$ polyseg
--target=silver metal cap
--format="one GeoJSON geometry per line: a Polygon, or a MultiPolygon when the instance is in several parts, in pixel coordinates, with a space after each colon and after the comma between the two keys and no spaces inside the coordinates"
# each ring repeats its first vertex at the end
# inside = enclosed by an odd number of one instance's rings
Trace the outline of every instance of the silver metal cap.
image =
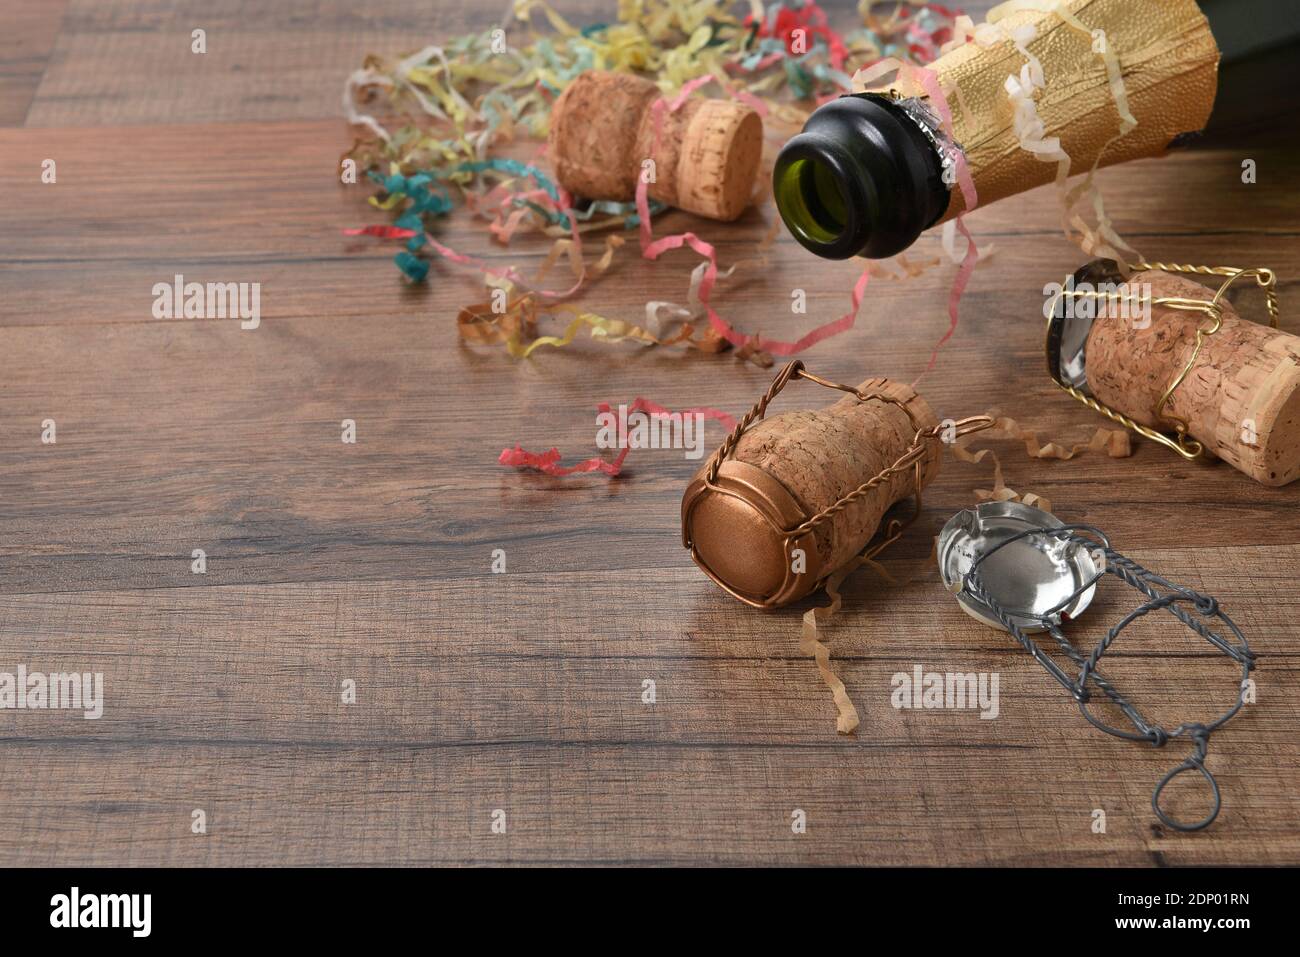
{"type": "MultiPolygon", "coordinates": [[[[991,502],[957,513],[942,529],[938,542],[938,563],[944,585],[956,594],[961,607],[978,620],[1002,630],[1003,626],[990,608],[963,589],[967,573],[980,560],[977,576],[981,586],[1023,632],[1045,631],[1043,616],[1096,576],[1099,570],[1088,548],[1048,535],[1029,535],[998,548],[1010,538],[1030,530],[1062,528],[1064,524],[1046,511],[1015,502],[991,502]]],[[[1052,617],[1052,622],[1079,616],[1089,605],[1096,587],[1089,587],[1052,617]]]]}

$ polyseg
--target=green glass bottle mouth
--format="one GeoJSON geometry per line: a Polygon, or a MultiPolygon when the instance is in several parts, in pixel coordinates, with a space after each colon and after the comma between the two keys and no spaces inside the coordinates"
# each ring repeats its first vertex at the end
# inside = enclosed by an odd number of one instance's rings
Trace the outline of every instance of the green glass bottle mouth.
{"type": "Polygon", "coordinates": [[[833,245],[842,237],[849,220],[847,195],[838,174],[830,165],[816,158],[806,157],[793,160],[780,170],[775,185],[775,200],[786,224],[800,239],[822,245],[833,245]]]}
{"type": "Polygon", "coordinates": [[[809,251],[823,258],[844,259],[860,255],[874,260],[897,254],[912,244],[923,230],[937,222],[951,199],[942,177],[941,157],[916,120],[886,98],[871,94],[853,94],[835,98],[813,112],[800,133],[789,139],[778,154],[773,173],[774,202],[792,236],[809,251]]]}

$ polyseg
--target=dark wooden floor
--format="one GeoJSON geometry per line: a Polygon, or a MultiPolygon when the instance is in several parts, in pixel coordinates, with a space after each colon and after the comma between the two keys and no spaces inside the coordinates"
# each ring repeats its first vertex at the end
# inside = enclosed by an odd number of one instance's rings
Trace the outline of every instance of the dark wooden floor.
{"type": "MultiPolygon", "coordinates": [[[[927,560],[934,532],[991,481],[987,469],[948,460],[919,521],[886,562],[916,580],[900,589],[858,575],[831,630],[837,666],[864,719],[856,737],[836,736],[831,698],[797,644],[800,609],[764,614],[729,601],[692,566],[680,545],[677,504],[694,464],[671,452],[634,452],[624,477],[557,480],[497,466],[504,445],[592,454],[594,406],[643,396],[672,407],[702,404],[742,413],[772,374],[729,357],[582,344],[515,363],[503,351],[459,345],[454,314],[482,294],[473,277],[436,265],[425,288],[408,289],[388,262],[392,249],[341,238],[341,228],[377,221],[361,190],[339,187],[334,164],[350,137],[337,113],[342,80],[368,52],[401,52],[498,19],[468,4],[115,0],[10,0],[0,18],[0,671],[103,671],[108,695],[100,721],[60,712],[0,711],[0,864],[358,864],[466,862],[1000,864],[1300,863],[1296,681],[1300,666],[1300,489],[1263,489],[1227,467],[1185,463],[1146,443],[1128,460],[1031,461],[1014,443],[996,442],[1011,486],[1049,496],[1061,517],[1103,525],[1122,551],[1175,579],[1216,593],[1262,654],[1258,701],[1213,740],[1210,762],[1224,789],[1224,814],[1209,832],[1187,836],[1160,829],[1149,809],[1150,788],[1185,752],[1124,743],[1092,731],[1054,683],[1003,636],[963,615],[927,560]],[[178,273],[199,281],[261,282],[263,324],[153,319],[151,287],[178,273]],[[1000,673],[1001,715],[892,709],[890,676],[918,665],[930,670],[1000,673]],[[188,52],[193,28],[207,29],[208,54],[188,52]],[[40,443],[43,419],[57,421],[57,445],[40,443]],[[356,420],[358,443],[340,442],[341,420],[356,420]],[[493,549],[506,550],[507,574],[490,573],[493,549]],[[57,184],[40,183],[46,158],[57,160],[57,184]],[[206,812],[207,834],[190,833],[193,810],[206,812]],[[807,812],[807,834],[791,833],[793,810],[807,812]],[[207,552],[207,575],[189,569],[196,548],[207,552]],[[1107,812],[1106,834],[1091,831],[1093,809],[1107,812]],[[644,680],[656,681],[657,704],[641,703],[644,680]],[[346,679],[356,681],[357,703],[339,700],[346,679]],[[506,811],[506,834],[492,833],[494,810],[506,811]]],[[[1055,195],[1044,189],[974,213],[970,227],[997,252],[974,273],[958,332],[919,387],[943,416],[1005,411],[1059,440],[1087,440],[1098,421],[1048,383],[1041,358],[1042,286],[1084,259],[1059,233],[1055,195]]],[[[1189,153],[1102,172],[1100,179],[1117,227],[1149,258],[1273,267],[1281,274],[1284,325],[1295,325],[1300,169],[1291,153],[1243,147],[1189,153]],[[1244,157],[1259,162],[1258,184],[1239,182],[1244,157]]],[[[951,265],[906,282],[873,281],[855,329],[808,352],[809,367],[840,380],[918,376],[944,328],[951,265]]],[[[1117,649],[1111,671],[1154,716],[1169,723],[1214,715],[1235,693],[1234,669],[1180,632],[1150,623],[1117,649]]],[[[782,233],[768,269],[720,289],[721,311],[742,327],[787,339],[844,311],[857,266],[813,260],[782,233]],[[788,314],[792,287],[808,289],[809,315],[788,314]]],[[[646,298],[682,298],[695,258],[682,252],[650,265],[628,253],[584,301],[609,316],[634,319],[646,298]]],[[[774,215],[769,207],[724,227],[670,213],[659,229],[699,228],[728,262],[745,257],[774,215]]],[[[456,218],[445,234],[465,251],[535,265],[546,243],[496,249],[456,218]]],[[[1078,627],[1091,636],[1121,608],[1110,595],[1078,627]]],[[[1173,803],[1191,816],[1205,798],[1188,788],[1173,803]]]]}

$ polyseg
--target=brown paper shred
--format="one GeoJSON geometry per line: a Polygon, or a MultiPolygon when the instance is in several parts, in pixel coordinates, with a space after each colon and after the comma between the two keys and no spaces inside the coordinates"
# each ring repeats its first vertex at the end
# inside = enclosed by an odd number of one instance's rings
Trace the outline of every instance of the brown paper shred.
{"type": "Polygon", "coordinates": [[[1088,443],[1076,444],[1068,448],[1054,441],[1050,441],[1041,444],[1035,431],[1021,425],[1009,417],[998,417],[991,429],[981,433],[987,438],[1008,438],[1023,442],[1027,453],[1031,458],[1042,459],[1052,458],[1067,461],[1084,452],[1105,452],[1110,458],[1124,458],[1133,455],[1129,432],[1121,429],[1098,428],[1088,443]]]}
{"type": "MultiPolygon", "coordinates": [[[[992,428],[981,433],[988,438],[1005,438],[1023,442],[1026,454],[1035,459],[1055,459],[1067,461],[1084,452],[1105,452],[1111,459],[1131,456],[1132,450],[1129,433],[1123,430],[1098,428],[1089,441],[1067,447],[1055,441],[1041,442],[1036,432],[1021,425],[1009,417],[998,417],[992,428]]],[[[977,465],[987,457],[992,459],[994,472],[992,489],[974,489],[976,501],[1016,501],[1052,513],[1051,501],[1032,492],[1019,493],[1005,484],[1001,463],[997,455],[989,448],[973,450],[961,443],[954,443],[951,447],[953,453],[959,460],[977,465]]]]}
{"type": "Polygon", "coordinates": [[[825,683],[832,693],[837,710],[837,733],[851,735],[860,724],[859,716],[841,681],[830,665],[830,649],[821,637],[818,621],[827,622],[842,608],[842,596],[839,590],[844,581],[859,568],[866,566],[892,587],[900,587],[910,582],[915,576],[897,578],[874,557],[898,539],[902,527],[898,520],[891,520],[887,525],[882,539],[868,546],[858,555],[828,577],[823,587],[830,600],[829,605],[814,608],[804,613],[801,634],[800,650],[812,656],[825,683]]]}
{"type": "Polygon", "coordinates": [[[838,612],[842,604],[842,597],[838,589],[844,579],[862,563],[872,561],[867,558],[859,557],[831,575],[827,580],[824,587],[831,600],[829,605],[813,608],[804,613],[800,646],[800,650],[813,656],[823,680],[832,693],[838,713],[836,725],[837,732],[841,734],[852,734],[859,725],[860,721],[857,711],[847,693],[844,684],[830,667],[830,649],[820,638],[817,620],[827,620],[838,612]]]}

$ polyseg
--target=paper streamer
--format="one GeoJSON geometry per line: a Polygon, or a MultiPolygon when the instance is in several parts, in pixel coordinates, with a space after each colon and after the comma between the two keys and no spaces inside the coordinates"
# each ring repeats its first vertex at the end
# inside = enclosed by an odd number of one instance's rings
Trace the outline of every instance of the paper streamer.
{"type": "MultiPolygon", "coordinates": [[[[653,261],[667,251],[688,247],[707,261],[696,295],[714,331],[730,344],[742,350],[763,352],[770,355],[789,356],[805,350],[823,340],[846,331],[854,325],[870,274],[868,269],[864,268],[852,291],[850,311],[839,318],[812,330],[796,341],[769,340],[760,335],[748,336],[737,331],[722,318],[711,305],[710,296],[718,275],[716,248],[692,232],[671,235],[655,240],[648,212],[648,182],[639,177],[636,192],[636,205],[641,214],[640,237],[643,258],[653,261]]],[[[656,152],[661,138],[664,115],[680,108],[692,92],[714,79],[710,74],[691,81],[670,101],[660,96],[652,105],[652,154],[656,152]]]]}
{"type": "MultiPolygon", "coordinates": [[[[605,203],[578,210],[530,171],[489,155],[491,146],[519,135],[543,137],[550,104],[571,78],[588,67],[656,73],[666,96],[681,97],[716,76],[728,93],[762,113],[772,132],[787,123],[797,131],[810,111],[804,106],[775,98],[786,90],[815,104],[849,88],[849,70],[885,55],[927,56],[951,35],[953,12],[937,5],[892,4],[887,18],[864,6],[862,27],[843,34],[832,29],[822,8],[811,2],[750,3],[742,20],[721,0],[646,0],[619,6],[617,22],[577,29],[545,2],[521,0],[512,4],[504,22],[527,23],[539,13],[553,32],[520,44],[486,34],[469,35],[426,47],[388,67],[373,55],[344,84],[344,108],[349,121],[374,138],[354,145],[349,155],[368,160],[386,156],[392,174],[415,172],[463,190],[463,202],[482,218],[496,241],[507,244],[524,232],[539,232],[577,245],[583,233],[646,227],[659,207],[644,203],[621,209],[605,203]],[[405,126],[377,119],[397,112],[405,126]]],[[[693,270],[686,304],[655,301],[646,304],[647,321],[628,335],[596,335],[604,343],[636,338],[649,345],[688,341],[711,352],[730,344],[742,358],[767,366],[773,354],[792,355],[853,326],[868,275],[915,276],[915,269],[900,262],[900,274],[869,263],[853,287],[850,312],[788,343],[739,332],[719,315],[712,301],[718,282],[736,269],[719,270],[714,246],[692,233],[668,238],[655,254],[685,245],[706,260],[704,270],[693,270]],[[655,332],[656,323],[703,323],[688,338],[655,332]]],[[[410,281],[426,281],[432,259],[480,271],[488,288],[508,288],[515,304],[529,291],[553,302],[569,298],[595,277],[591,271],[576,270],[573,287],[553,290],[530,289],[517,266],[492,266],[442,243],[426,223],[393,260],[410,281]]],[[[378,207],[400,213],[398,228],[447,212],[390,190],[378,207]]],[[[617,321],[586,310],[583,324],[594,330],[619,328],[617,321]]],[[[508,335],[499,339],[518,357],[526,345],[508,335]]],[[[556,346],[573,342],[568,328],[546,342],[556,346]]],[[[398,240],[400,233],[349,233],[398,240]]],[[[512,322],[520,330],[529,323],[519,315],[512,322]]]]}
{"type": "MultiPolygon", "coordinates": [[[[1036,431],[1025,427],[1010,417],[998,417],[991,428],[980,433],[982,438],[1004,438],[1023,443],[1026,454],[1032,459],[1053,459],[1068,461],[1085,452],[1103,453],[1112,458],[1125,458],[1132,454],[1132,445],[1127,430],[1098,428],[1088,442],[1066,445],[1052,440],[1041,442],[1036,431]]],[[[966,463],[977,464],[989,457],[994,464],[993,489],[976,489],[974,494],[978,501],[1019,501],[1051,512],[1051,502],[1044,497],[1031,493],[1019,494],[1005,484],[1001,463],[997,455],[989,448],[974,450],[961,443],[954,443],[951,447],[954,456],[966,463]]]]}
{"type": "Polygon", "coordinates": [[[830,690],[837,710],[836,731],[846,735],[854,733],[860,723],[859,715],[842,682],[830,664],[830,650],[820,628],[842,609],[842,596],[839,590],[845,580],[860,568],[867,567],[873,570],[885,581],[894,587],[903,584],[874,559],[877,554],[897,539],[897,533],[886,533],[885,539],[872,546],[829,576],[823,586],[830,601],[828,605],[815,607],[805,612],[802,618],[800,649],[812,657],[824,682],[830,690]]]}
{"type": "MultiPolygon", "coordinates": [[[[856,74],[853,79],[854,88],[866,89],[883,77],[895,72],[901,84],[910,85],[917,95],[925,97],[938,114],[947,144],[955,141],[951,107],[935,72],[892,58],[886,58],[856,74]]],[[[981,254],[961,214],[945,226],[943,240],[945,249],[955,262],[953,231],[959,231],[966,240],[966,249],[959,262],[948,299],[949,326],[933,347],[926,367],[912,384],[914,388],[923,376],[935,367],[940,349],[954,336],[959,324],[960,302],[981,254]]],[[[949,147],[949,153],[966,210],[972,210],[978,206],[978,194],[966,158],[960,150],[949,147]]]]}
{"type": "MultiPolygon", "coordinates": [[[[600,471],[610,477],[618,476],[631,449],[628,445],[621,446],[615,458],[611,460],[595,457],[583,460],[571,466],[560,466],[561,453],[554,447],[543,453],[528,452],[517,443],[514,448],[503,449],[498,459],[501,464],[518,469],[535,470],[554,477],[563,477],[600,471]]],[[[639,411],[650,416],[699,415],[705,420],[719,421],[727,431],[735,427],[736,421],[731,415],[708,407],[690,408],[674,413],[665,407],[638,396],[627,408],[628,417],[639,411]]],[[[613,410],[608,403],[603,403],[597,407],[597,413],[609,413],[613,410]]]]}
{"type": "Polygon", "coordinates": [[[1057,162],[1056,187],[1061,201],[1063,225],[1067,236],[1090,256],[1125,262],[1139,260],[1141,256],[1118,235],[1105,211],[1103,198],[1095,182],[1095,173],[1107,148],[1138,125],[1130,109],[1118,54],[1106,44],[1095,55],[1102,57],[1107,72],[1109,89],[1121,121],[1119,130],[1102,146],[1082,182],[1071,188],[1067,183],[1072,163],[1056,137],[1045,138],[1033,99],[1035,91],[1043,87],[1045,82],[1041,65],[1025,46],[1035,35],[1034,25],[1024,25],[1012,31],[999,22],[1009,14],[1026,10],[1056,15],[1071,28],[1092,39],[1092,31],[1060,0],[1008,0],[989,11],[987,21],[972,32],[974,42],[985,45],[1004,39],[1010,39],[1027,61],[1019,76],[1008,76],[1006,90],[1014,110],[1014,127],[1021,146],[1041,160],[1057,162]],[[1076,210],[1084,202],[1090,204],[1097,224],[1094,229],[1076,210]]]}

